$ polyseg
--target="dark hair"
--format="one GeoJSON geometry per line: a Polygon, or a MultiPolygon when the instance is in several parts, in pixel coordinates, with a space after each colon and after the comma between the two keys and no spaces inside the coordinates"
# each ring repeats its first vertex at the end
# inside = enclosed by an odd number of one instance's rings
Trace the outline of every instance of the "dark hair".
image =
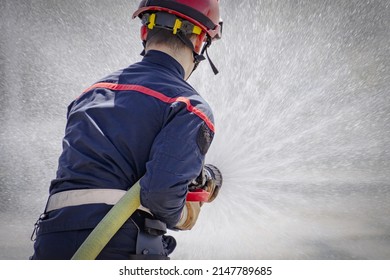
{"type": "MultiPolygon", "coordinates": [[[[174,50],[178,50],[183,48],[186,46],[180,38],[176,35],[172,33],[172,30],[156,27],[152,28],[154,29],[148,31],[148,33],[146,41],[146,47],[150,44],[163,44],[168,46],[174,50]]],[[[187,36],[190,40],[194,34],[189,34],[191,35],[187,35],[187,36]]]]}

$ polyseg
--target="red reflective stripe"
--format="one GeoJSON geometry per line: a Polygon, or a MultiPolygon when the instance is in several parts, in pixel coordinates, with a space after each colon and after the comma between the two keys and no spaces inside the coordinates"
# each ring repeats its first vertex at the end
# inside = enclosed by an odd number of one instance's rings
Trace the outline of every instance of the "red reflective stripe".
{"type": "Polygon", "coordinates": [[[143,86],[138,85],[126,84],[101,83],[97,83],[86,89],[84,93],[96,88],[104,88],[112,90],[122,91],[137,91],[144,94],[151,96],[160,100],[166,103],[182,102],[186,104],[187,110],[193,113],[203,120],[210,129],[215,133],[215,128],[212,122],[205,113],[200,110],[192,105],[189,99],[183,97],[171,98],[159,92],[143,86]]]}

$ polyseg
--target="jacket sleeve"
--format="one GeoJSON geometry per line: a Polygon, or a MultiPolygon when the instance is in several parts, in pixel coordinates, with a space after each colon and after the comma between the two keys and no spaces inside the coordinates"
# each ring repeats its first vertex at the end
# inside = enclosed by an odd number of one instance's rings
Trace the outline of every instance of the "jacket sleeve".
{"type": "Polygon", "coordinates": [[[200,174],[204,162],[205,154],[204,149],[198,145],[201,143],[199,135],[204,129],[205,124],[203,120],[193,113],[186,109],[186,105],[180,102],[177,102],[170,105],[166,114],[166,122],[153,144],[150,155],[149,160],[146,165],[146,172],[140,182],[141,186],[141,201],[142,205],[148,208],[157,218],[166,223],[168,228],[172,228],[177,224],[184,206],[189,183],[200,174]]]}

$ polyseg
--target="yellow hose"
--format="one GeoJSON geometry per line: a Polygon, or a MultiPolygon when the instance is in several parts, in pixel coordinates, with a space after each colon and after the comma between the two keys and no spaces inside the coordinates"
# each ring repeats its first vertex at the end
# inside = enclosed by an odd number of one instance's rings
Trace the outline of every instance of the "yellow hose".
{"type": "Polygon", "coordinates": [[[72,258],[72,260],[92,260],[96,258],[109,241],[114,235],[130,217],[140,205],[140,186],[139,181],[129,189],[125,194],[112,208],[90,234],[76,252],[72,258]]]}

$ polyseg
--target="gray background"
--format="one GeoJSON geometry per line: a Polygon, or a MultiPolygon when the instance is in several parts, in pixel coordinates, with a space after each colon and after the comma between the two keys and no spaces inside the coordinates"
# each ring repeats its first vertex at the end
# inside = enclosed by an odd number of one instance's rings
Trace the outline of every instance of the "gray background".
{"type": "MultiPolygon", "coordinates": [[[[205,61],[188,81],[209,101],[215,113],[217,135],[206,160],[220,167],[224,175],[224,187],[214,204],[204,206],[196,228],[189,232],[173,233],[179,244],[172,259],[390,259],[390,55],[390,1],[322,1],[318,0],[286,1],[226,1],[221,1],[225,37],[210,48],[210,56],[221,72],[215,77],[205,61]]],[[[27,259],[32,252],[32,243],[29,239],[35,221],[44,208],[50,180],[54,178],[61,147],[67,105],[87,87],[103,76],[139,60],[142,48],[138,33],[140,22],[130,17],[138,5],[138,1],[0,0],[1,31],[0,35],[0,259],[27,259]]]]}

